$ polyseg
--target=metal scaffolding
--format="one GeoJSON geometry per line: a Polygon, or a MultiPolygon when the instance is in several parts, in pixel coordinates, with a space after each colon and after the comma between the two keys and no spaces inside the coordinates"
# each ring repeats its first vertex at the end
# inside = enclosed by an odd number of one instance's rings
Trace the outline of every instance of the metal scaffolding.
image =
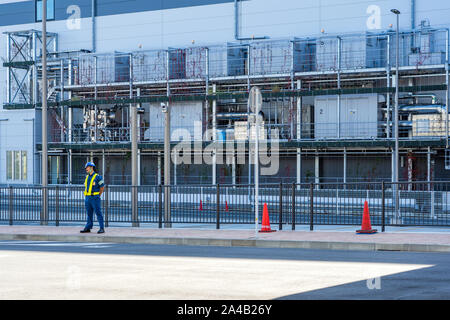
{"type": "MultiPolygon", "coordinates": [[[[41,85],[39,81],[40,77],[38,62],[41,58],[43,44],[41,31],[32,30],[27,31],[13,32],[5,32],[7,44],[7,51],[6,60],[2,65],[7,68],[7,89],[7,104],[35,104],[40,102],[40,89],[41,85]]],[[[47,49],[50,54],[58,51],[58,38],[56,33],[48,33],[47,42],[47,49]]]]}
{"type": "MultiPolygon", "coordinates": [[[[175,109],[172,129],[187,128],[193,142],[248,141],[253,134],[248,124],[247,98],[250,86],[257,85],[262,89],[264,99],[262,110],[264,117],[262,137],[268,139],[272,131],[277,130],[284,150],[296,151],[297,171],[301,170],[303,150],[335,147],[346,153],[345,148],[366,148],[381,147],[389,150],[392,146],[392,106],[394,65],[396,48],[394,32],[389,30],[378,34],[369,33],[274,40],[248,40],[211,46],[176,48],[134,52],[90,53],[83,50],[72,52],[57,52],[57,34],[50,34],[48,71],[49,75],[50,137],[50,144],[72,150],[76,148],[94,150],[93,144],[119,150],[131,142],[130,124],[132,105],[141,104],[137,110],[137,137],[140,150],[154,146],[161,151],[164,126],[158,111],[161,102],[168,102],[175,109]],[[363,120],[351,103],[356,99],[369,102],[372,113],[368,120],[363,120]],[[329,120],[323,117],[318,106],[322,103],[326,99],[323,112],[332,112],[329,120]],[[194,135],[196,121],[200,123],[200,137],[194,135]]],[[[413,31],[400,33],[400,99],[405,105],[400,110],[400,137],[403,145],[413,148],[432,145],[442,147],[441,140],[448,141],[449,42],[447,29],[420,28],[413,31]],[[407,106],[424,108],[408,109],[407,106]]],[[[40,39],[38,30],[21,33],[8,33],[8,56],[5,65],[8,69],[8,97],[5,109],[40,107],[37,91],[41,66],[38,45],[40,39]]]]}

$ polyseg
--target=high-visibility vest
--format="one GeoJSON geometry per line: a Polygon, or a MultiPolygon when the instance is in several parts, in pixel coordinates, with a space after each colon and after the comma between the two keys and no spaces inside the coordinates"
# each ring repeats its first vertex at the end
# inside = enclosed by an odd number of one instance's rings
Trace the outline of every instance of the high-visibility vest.
{"type": "Polygon", "coordinates": [[[95,195],[99,195],[101,193],[99,192],[93,192],[92,194],[92,190],[93,184],[95,179],[98,174],[95,173],[92,178],[89,185],[89,189],[87,185],[89,175],[86,176],[85,183],[84,182],[85,188],[84,195],[87,196],[95,195]]]}

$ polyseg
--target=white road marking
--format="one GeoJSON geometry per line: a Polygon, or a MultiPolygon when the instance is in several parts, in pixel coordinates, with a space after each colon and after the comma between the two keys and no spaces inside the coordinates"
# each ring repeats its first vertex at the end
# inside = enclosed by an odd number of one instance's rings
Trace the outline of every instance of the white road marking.
{"type": "Polygon", "coordinates": [[[70,243],[48,242],[41,242],[29,241],[25,241],[23,242],[0,242],[0,245],[7,246],[29,246],[52,247],[75,247],[96,248],[107,248],[112,247],[113,243],[70,243]]]}

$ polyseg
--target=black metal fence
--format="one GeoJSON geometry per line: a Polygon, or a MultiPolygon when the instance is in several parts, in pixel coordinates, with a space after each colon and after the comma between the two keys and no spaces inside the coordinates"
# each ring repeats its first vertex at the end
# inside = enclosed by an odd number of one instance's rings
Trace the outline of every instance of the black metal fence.
{"type": "MultiPolygon", "coordinates": [[[[368,202],[372,226],[381,226],[382,232],[386,226],[450,226],[450,182],[406,182],[402,183],[374,182],[376,183],[266,184],[259,186],[259,208],[258,221],[262,221],[263,207],[267,203],[271,226],[280,229],[295,229],[296,225],[308,225],[312,231],[315,225],[361,225],[365,201],[368,202]]],[[[106,226],[121,223],[132,223],[136,226],[148,223],[156,223],[160,227],[178,223],[197,224],[215,224],[217,229],[224,224],[255,224],[255,185],[193,185],[159,186],[108,186],[102,196],[102,207],[106,226]],[[165,200],[166,194],[170,204],[166,209],[165,200]]],[[[56,225],[67,222],[75,222],[84,223],[86,219],[83,186],[52,186],[47,188],[47,193],[41,186],[25,187],[10,187],[0,187],[0,222],[12,224],[30,222],[56,225]],[[48,212],[43,211],[43,201],[46,192],[48,200],[48,212]]]]}

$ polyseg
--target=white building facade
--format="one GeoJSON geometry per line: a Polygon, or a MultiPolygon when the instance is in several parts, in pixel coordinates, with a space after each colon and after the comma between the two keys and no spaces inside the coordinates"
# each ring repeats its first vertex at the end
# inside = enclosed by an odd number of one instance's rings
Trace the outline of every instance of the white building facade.
{"type": "MultiPolygon", "coordinates": [[[[302,39],[328,36],[391,32],[395,29],[396,17],[389,10],[395,8],[401,11],[400,30],[412,30],[427,26],[442,31],[450,26],[450,2],[442,0],[405,0],[383,1],[331,0],[305,1],[299,0],[276,1],[272,0],[194,0],[190,1],[174,0],[150,1],[146,0],[126,1],[86,0],[48,0],[48,32],[57,35],[49,50],[69,57],[73,52],[108,53],[118,52],[123,53],[174,48],[186,48],[241,43],[245,44],[257,40],[283,40],[302,39]]],[[[41,136],[41,117],[39,108],[19,107],[7,109],[6,105],[28,105],[38,102],[39,88],[30,88],[27,84],[34,82],[27,77],[39,76],[37,68],[32,75],[33,66],[20,67],[14,64],[15,72],[11,73],[9,62],[13,60],[11,55],[20,55],[28,44],[13,41],[18,32],[37,30],[36,37],[39,38],[41,1],[31,0],[0,0],[0,56],[2,60],[0,67],[0,184],[39,184],[41,180],[40,173],[40,152],[38,147],[41,136]]],[[[70,164],[60,162],[64,158],[51,158],[50,172],[73,170],[70,164]]],[[[446,90],[437,93],[442,105],[446,104],[446,90]]],[[[319,175],[325,168],[317,169],[317,161],[313,160],[313,175],[319,175]]],[[[74,99],[73,95],[67,91],[61,94],[60,100],[74,99]]],[[[313,99],[304,97],[303,103],[315,104],[313,99]]],[[[426,84],[440,85],[440,81],[427,80],[426,84]]],[[[68,154],[66,150],[54,149],[55,153],[68,154]]],[[[36,55],[40,55],[39,47],[31,48],[36,55]]],[[[302,79],[301,75],[295,78],[295,85],[302,79]]],[[[28,61],[25,56],[15,61],[28,61]]],[[[80,115],[76,113],[70,115],[71,119],[80,115]]],[[[439,66],[449,61],[438,61],[439,66]]],[[[298,170],[298,161],[292,165],[298,170]]],[[[152,161],[159,161],[155,156],[152,161]]]]}

